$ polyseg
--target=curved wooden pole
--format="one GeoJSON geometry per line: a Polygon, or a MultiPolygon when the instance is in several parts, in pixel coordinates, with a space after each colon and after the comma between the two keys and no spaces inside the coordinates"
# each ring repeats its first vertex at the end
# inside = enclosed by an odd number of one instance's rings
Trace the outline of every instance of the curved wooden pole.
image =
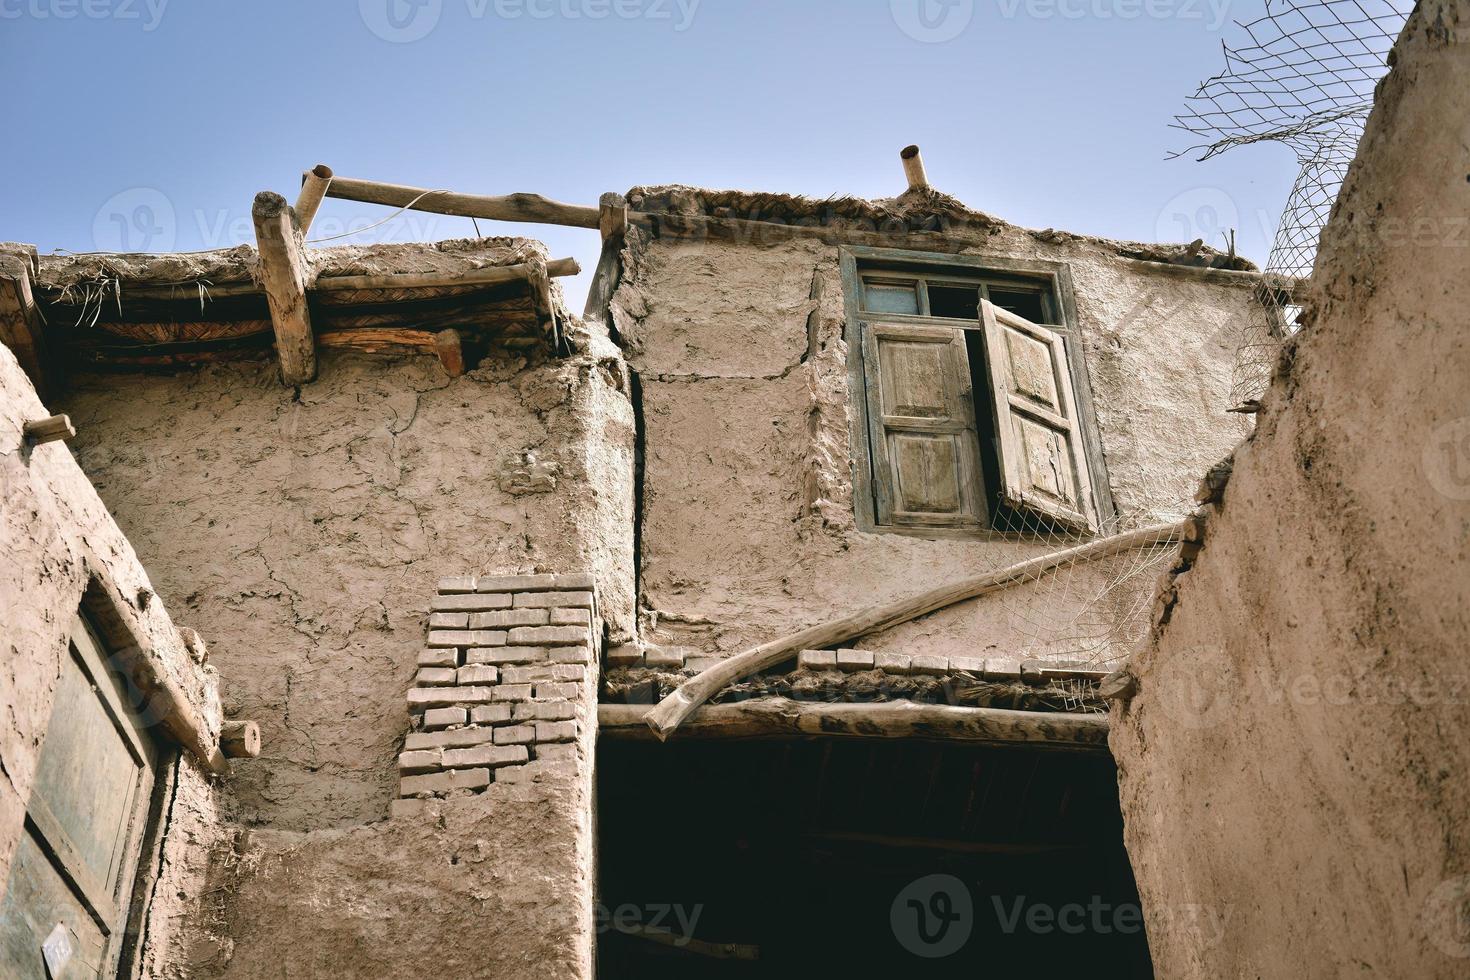
{"type": "Polygon", "coordinates": [[[647,724],[660,739],[666,738],[695,710],[721,689],[739,679],[778,664],[801,650],[825,648],[902,623],[947,606],[1036,578],[1064,564],[1105,558],[1137,548],[1171,544],[1182,539],[1184,522],[1156,525],[1090,542],[1013,565],[1008,568],[959,580],[914,596],[875,606],[843,618],[811,627],[755,647],[727,659],[688,679],[646,715],[647,724]]]}

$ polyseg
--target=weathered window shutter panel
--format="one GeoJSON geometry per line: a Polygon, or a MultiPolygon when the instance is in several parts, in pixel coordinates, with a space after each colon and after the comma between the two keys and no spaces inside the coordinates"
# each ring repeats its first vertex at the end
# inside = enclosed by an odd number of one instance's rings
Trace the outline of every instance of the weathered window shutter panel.
{"type": "Polygon", "coordinates": [[[157,756],[144,719],[127,703],[121,682],[109,671],[103,649],[80,617],[73,622],[71,656],[64,661],[26,815],[26,831],[20,839],[0,911],[0,976],[19,979],[112,977],[117,970],[154,778],[157,756]]]}
{"type": "Polygon", "coordinates": [[[1078,423],[1077,399],[1069,375],[1063,335],[981,300],[982,317],[1002,482],[999,498],[1006,506],[1081,530],[1097,530],[1092,491],[1078,423]]]}
{"type": "Polygon", "coordinates": [[[862,324],[866,394],[871,437],[877,517],[879,524],[966,527],[982,527],[985,515],[970,369],[963,329],[888,323],[862,324]]]}

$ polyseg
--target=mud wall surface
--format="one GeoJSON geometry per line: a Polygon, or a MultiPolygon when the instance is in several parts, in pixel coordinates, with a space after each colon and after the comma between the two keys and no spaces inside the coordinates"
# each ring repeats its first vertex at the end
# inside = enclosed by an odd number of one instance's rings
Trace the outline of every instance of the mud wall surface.
{"type": "Polygon", "coordinates": [[[1140,693],[1112,719],[1128,847],[1143,900],[1157,974],[1175,978],[1345,976],[1464,977],[1470,969],[1470,672],[1464,653],[1470,642],[1470,336],[1467,331],[1470,200],[1470,4],[1428,1],[1410,18],[1321,246],[1314,277],[1315,312],[1271,385],[1255,436],[1240,450],[1220,508],[1209,517],[1203,551],[1176,583],[1171,615],[1134,663],[1140,693]]]}
{"type": "MultiPolygon", "coordinates": [[[[623,255],[624,276],[612,300],[612,317],[640,382],[644,446],[640,583],[645,640],[721,656],[854,609],[1061,547],[1053,542],[931,538],[859,531],[854,510],[846,324],[838,243],[805,237],[771,242],[682,237],[639,229],[632,233],[623,255]]],[[[1252,302],[1248,276],[1210,276],[1128,259],[1096,240],[1031,232],[997,223],[968,237],[931,238],[927,249],[1001,258],[1065,262],[1070,269],[1099,434],[1121,528],[1183,514],[1198,474],[1226,454],[1245,432],[1240,417],[1227,414],[1232,349],[1229,328],[1252,302]]],[[[1015,591],[998,600],[963,603],[859,645],[937,654],[1006,656],[1070,652],[1035,648],[1036,630],[1015,591]]],[[[1080,572],[1070,591],[1092,596],[1131,559],[1080,572]]],[[[892,247],[916,250],[927,246],[898,238],[892,247]]]]}
{"type": "Polygon", "coordinates": [[[301,831],[381,819],[397,791],[396,757],[409,724],[404,695],[412,680],[436,581],[445,575],[583,570],[597,573],[602,614],[615,632],[630,620],[632,422],[621,361],[604,339],[598,353],[533,365],[518,357],[492,358],[460,378],[449,379],[432,359],[390,360],[324,352],[319,380],[298,390],[282,387],[270,363],[221,366],[169,376],[86,376],[76,379],[62,405],[78,423],[77,456],[151,572],[160,595],[209,641],[227,715],[260,720],[264,746],[261,759],[239,765],[230,786],[238,820],[245,824],[301,831]]]}
{"type": "Polygon", "coordinates": [[[235,364],[165,376],[77,377],[64,404],[87,435],[78,438],[78,456],[152,571],[156,590],[209,640],[227,714],[259,720],[265,745],[260,760],[238,763],[224,795],[227,817],[209,862],[208,907],[183,923],[180,955],[167,966],[181,976],[590,976],[592,957],[591,731],[575,766],[532,768],[476,797],[433,801],[389,819],[409,717],[406,705],[438,580],[449,575],[587,571],[596,577],[599,615],[613,636],[632,631],[633,423],[627,369],[606,336],[581,336],[582,353],[556,361],[495,354],[460,378],[449,379],[433,359],[387,360],[333,352],[320,355],[318,380],[299,389],[282,388],[272,365],[235,364]]]}
{"type": "MultiPolygon", "coordinates": [[[[162,603],[140,599],[155,589],[134,552],[64,442],[23,447],[23,422],[50,416],[9,349],[0,344],[0,573],[0,707],[0,898],[5,892],[12,857],[24,828],[24,821],[75,616],[89,587],[106,591],[120,620],[118,624],[147,655],[154,668],[180,690],[210,739],[217,735],[220,713],[214,671],[191,656],[162,603]]],[[[157,739],[166,754],[156,778],[160,784],[162,844],[143,853],[139,872],[156,883],[140,946],[145,974],[177,961],[192,938],[181,923],[199,912],[208,857],[217,840],[218,803],[215,789],[200,763],[160,732],[157,739]]]]}

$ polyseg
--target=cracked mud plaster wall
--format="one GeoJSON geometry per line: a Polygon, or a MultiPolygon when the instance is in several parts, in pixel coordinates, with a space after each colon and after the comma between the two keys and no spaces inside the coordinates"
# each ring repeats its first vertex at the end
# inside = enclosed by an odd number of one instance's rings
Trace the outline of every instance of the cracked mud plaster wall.
{"type": "Polygon", "coordinates": [[[1253,439],[1238,454],[1221,510],[1210,518],[1203,552],[1179,580],[1171,619],[1135,661],[1140,693],[1112,719],[1128,848],[1140,888],[1156,972],[1175,978],[1346,976],[1450,978],[1470,973],[1470,648],[1470,332],[1470,242],[1470,3],[1424,2],[1410,20],[1323,239],[1314,275],[1315,314],[1297,342],[1287,375],[1274,380],[1253,439]]]}
{"type": "MultiPolygon", "coordinates": [[[[3,665],[0,669],[0,897],[6,886],[10,862],[23,828],[23,822],[71,629],[89,579],[94,578],[115,595],[129,633],[147,642],[153,663],[183,691],[197,716],[216,733],[220,716],[213,669],[194,663],[162,602],[138,603],[138,592],[155,588],[127,540],[62,441],[39,446],[27,456],[21,449],[23,422],[50,416],[8,347],[0,347],[0,580],[0,637],[3,641],[3,665]]],[[[157,876],[142,951],[144,973],[153,976],[178,959],[191,936],[182,921],[199,913],[208,855],[217,842],[218,805],[214,786],[192,755],[184,754],[174,761],[170,738],[158,732],[166,756],[158,771],[165,832],[161,850],[142,855],[140,873],[157,876]]]]}
{"type": "MultiPolygon", "coordinates": [[[[613,318],[640,379],[645,446],[640,574],[645,639],[727,654],[857,608],[1050,550],[1046,545],[931,539],[857,531],[853,512],[845,319],[837,246],[806,239],[773,244],[658,238],[635,231],[624,254],[625,276],[613,300],[613,318]]],[[[1126,527],[1183,514],[1200,472],[1227,453],[1246,431],[1240,416],[1228,415],[1233,328],[1252,302],[1250,289],[1123,260],[1105,245],[1086,241],[1047,242],[1021,229],[1001,225],[992,233],[976,232],[973,241],[951,240],[951,250],[971,254],[1068,262],[1071,268],[1087,366],[1113,494],[1126,527]]],[[[959,655],[1016,655],[1029,628],[1013,593],[999,599],[965,603],[864,641],[863,646],[959,655]]],[[[1077,590],[1121,567],[1078,570],[1077,590]]]]}
{"type": "Polygon", "coordinates": [[[446,574],[586,570],[597,574],[602,613],[614,632],[631,628],[632,425],[625,367],[606,337],[586,337],[591,353],[537,364],[500,352],[460,378],[449,379],[433,358],[387,360],[323,351],[318,380],[295,391],[281,386],[269,362],[216,366],[169,376],[78,376],[60,405],[78,423],[77,456],[148,567],[160,596],[209,642],[227,714],[261,722],[262,758],[239,764],[229,786],[236,820],[298,832],[383,819],[396,792],[396,756],[409,723],[403,694],[411,683],[436,580],[446,574]]]}

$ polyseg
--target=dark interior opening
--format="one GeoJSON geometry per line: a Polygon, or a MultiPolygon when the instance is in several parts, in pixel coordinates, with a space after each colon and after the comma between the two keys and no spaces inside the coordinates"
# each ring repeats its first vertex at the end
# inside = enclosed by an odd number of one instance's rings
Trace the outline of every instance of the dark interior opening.
{"type": "Polygon", "coordinates": [[[979,319],[979,289],[975,286],[947,286],[931,283],[928,286],[930,314],[935,317],[956,318],[974,321],[979,319]]]}
{"type": "Polygon", "coordinates": [[[1144,978],[1152,976],[1135,885],[1123,846],[1114,766],[1107,755],[887,739],[639,742],[604,740],[598,748],[598,975],[605,980],[710,977],[892,976],[896,977],[1077,976],[1144,978]]]}
{"type": "Polygon", "coordinates": [[[1007,290],[991,287],[989,293],[992,303],[1033,323],[1046,325],[1050,320],[1045,311],[1042,294],[1034,290],[1007,290]]]}

